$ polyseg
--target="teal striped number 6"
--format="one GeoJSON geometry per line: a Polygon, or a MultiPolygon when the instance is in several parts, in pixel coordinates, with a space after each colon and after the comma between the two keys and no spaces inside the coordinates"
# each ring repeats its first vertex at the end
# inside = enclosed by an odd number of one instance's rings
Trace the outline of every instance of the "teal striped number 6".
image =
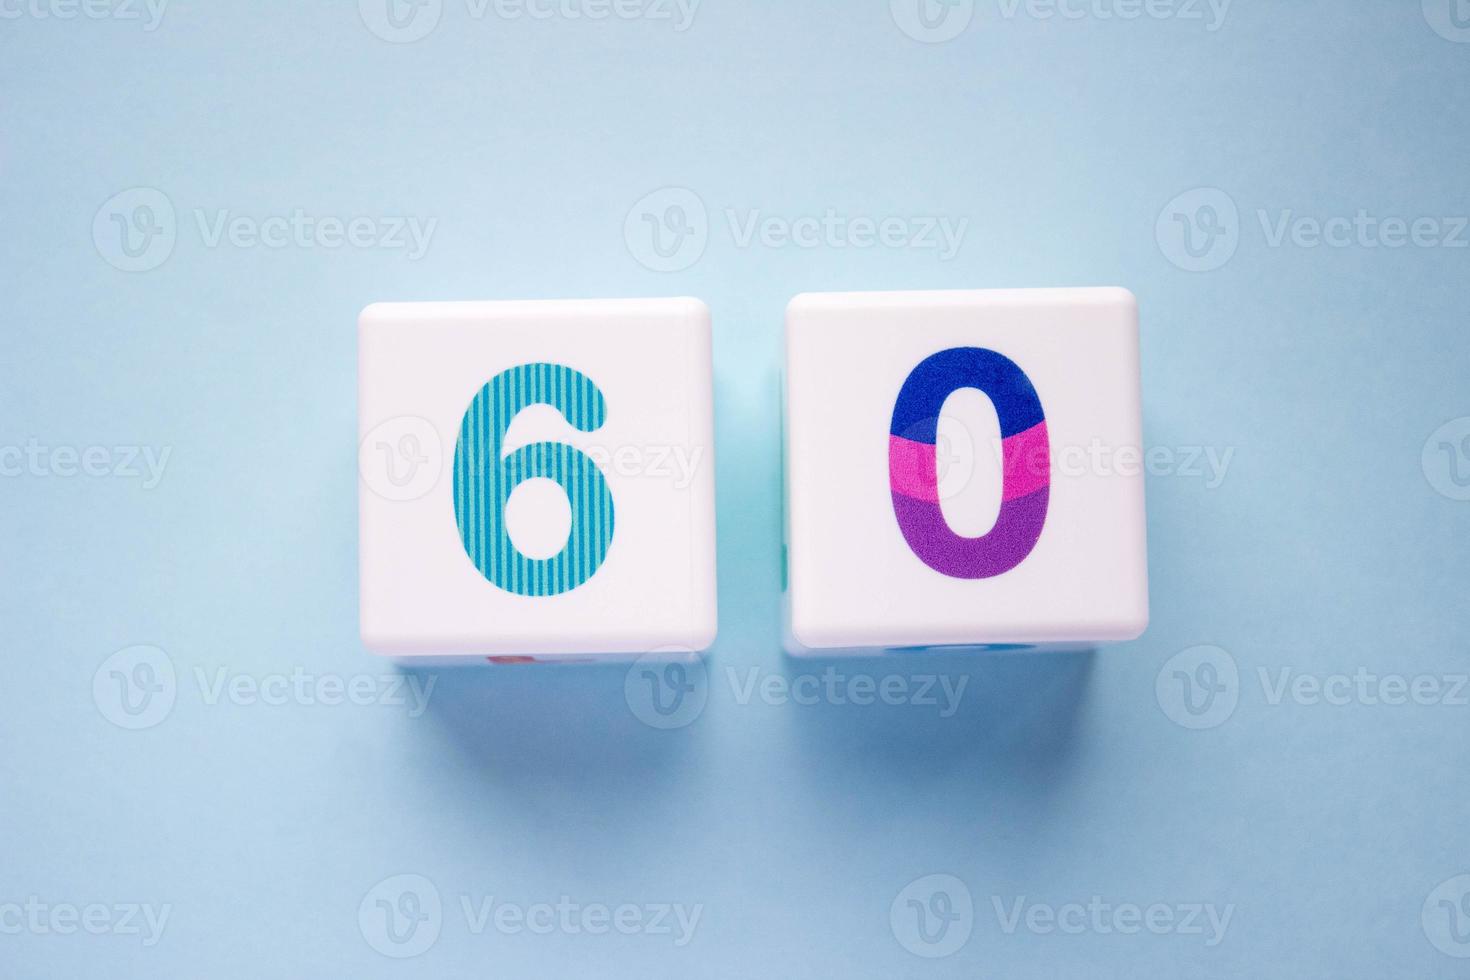
{"type": "Polygon", "coordinates": [[[607,409],[602,391],[586,376],[561,364],[537,363],[518,366],[496,376],[476,394],[462,420],[454,457],[454,511],[462,542],[471,561],[486,579],[505,591],[524,596],[554,596],[573,590],[587,581],[602,565],[613,537],[614,505],[604,474],[590,457],[566,443],[538,442],[520,448],[502,458],[504,437],[516,415],[532,405],[545,404],[557,409],[575,429],[591,433],[603,425],[607,409]],[[547,478],[561,485],[572,511],[570,532],[564,550],[549,559],[531,559],[519,551],[506,532],[505,508],[516,486],[534,478],[547,478]]]}

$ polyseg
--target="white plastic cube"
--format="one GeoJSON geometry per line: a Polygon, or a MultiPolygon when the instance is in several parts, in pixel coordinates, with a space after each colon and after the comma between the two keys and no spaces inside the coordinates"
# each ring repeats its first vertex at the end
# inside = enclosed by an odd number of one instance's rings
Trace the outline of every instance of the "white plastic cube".
{"type": "Polygon", "coordinates": [[[1123,288],[804,294],[790,302],[786,326],[785,432],[787,647],[794,654],[826,655],[918,647],[1075,648],[1135,638],[1146,629],[1148,615],[1137,305],[1123,288]]]}
{"type": "Polygon", "coordinates": [[[363,643],[374,652],[417,663],[441,660],[505,663],[689,653],[709,647],[716,632],[715,531],[711,333],[708,307],[693,299],[373,304],[359,321],[360,611],[363,643]]]}

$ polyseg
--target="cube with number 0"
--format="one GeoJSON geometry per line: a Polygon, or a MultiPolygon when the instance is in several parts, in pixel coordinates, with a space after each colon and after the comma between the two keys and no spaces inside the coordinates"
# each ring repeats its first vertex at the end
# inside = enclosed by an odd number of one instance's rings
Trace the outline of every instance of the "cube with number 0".
{"type": "Polygon", "coordinates": [[[1148,619],[1137,305],[1127,290],[1106,288],[804,295],[792,300],[786,317],[787,646],[792,653],[816,655],[913,647],[1078,648],[1137,637],[1148,619]]]}
{"type": "Polygon", "coordinates": [[[441,660],[504,663],[634,656],[657,651],[675,658],[710,646],[716,627],[711,329],[708,308],[692,298],[643,300],[374,304],[359,319],[360,614],[363,643],[375,652],[418,663],[441,660]]]}

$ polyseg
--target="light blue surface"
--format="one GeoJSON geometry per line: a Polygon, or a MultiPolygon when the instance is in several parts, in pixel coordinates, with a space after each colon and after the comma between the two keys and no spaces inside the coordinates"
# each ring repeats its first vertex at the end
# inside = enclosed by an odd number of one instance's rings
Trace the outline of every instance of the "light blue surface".
{"type": "Polygon", "coordinates": [[[0,480],[5,668],[0,707],[0,977],[520,976],[1455,977],[1470,969],[1451,927],[1470,867],[1467,705],[1379,704],[1395,684],[1335,685],[1332,675],[1398,674],[1442,702],[1465,671],[1470,511],[1448,469],[1470,417],[1470,249],[1272,246],[1279,216],[1441,218],[1470,214],[1470,52],[1443,6],[1412,1],[1233,3],[1220,25],[1171,17],[1047,19],[982,0],[968,29],[945,44],[911,40],[881,1],[703,2],[684,32],[667,21],[473,18],[463,0],[446,0],[437,29],[414,44],[381,41],[350,3],[172,3],[154,31],[137,21],[43,18],[6,2],[0,26],[0,445],[49,447],[0,480]],[[1142,640],[1086,657],[931,658],[836,664],[843,677],[936,674],[967,687],[950,718],[937,706],[778,703],[744,686],[825,670],[778,654],[778,343],[784,302],[799,290],[1125,284],[1141,298],[1147,443],[1235,453],[1218,487],[1176,458],[1148,483],[1153,626],[1142,640]],[[372,300],[684,295],[704,297],[716,319],[721,630],[696,718],[667,731],[643,723],[623,668],[441,674],[420,717],[404,705],[325,706],[289,690],[278,707],[211,690],[217,680],[301,673],[381,693],[356,634],[355,313],[372,300]],[[969,219],[956,256],[920,249],[737,245],[749,208],[789,221],[831,210],[847,216],[969,219]],[[219,208],[256,221],[300,209],[311,216],[437,219],[427,251],[208,244],[219,208]],[[459,897],[503,903],[699,907],[692,939],[654,932],[475,929],[459,897]],[[663,186],[693,190],[710,215],[708,249],[689,269],[659,274],[633,204],[663,186]],[[404,873],[427,877],[443,901],[437,938],[416,959],[388,959],[378,883],[404,873]],[[119,712],[109,656],[138,643],[162,649],[176,671],[175,700],[135,718],[119,712]],[[156,269],[128,274],[113,222],[157,195],[104,201],[138,186],[168,197],[174,249],[156,269]],[[1133,914],[1066,912],[1093,901],[1230,911],[1224,935],[1109,931],[1133,914]],[[910,897],[959,917],[973,903],[970,938],[944,959],[917,937],[910,897]],[[1240,217],[1196,259],[1170,235],[1178,212],[1212,228],[1205,188],[1219,188],[1240,217]],[[62,447],[90,448],[93,470],[122,467],[121,445],[169,452],[161,478],[75,475],[62,447]],[[1286,668],[1348,694],[1342,707],[1275,690],[1286,668]],[[160,940],[128,932],[114,904],[169,908],[160,940]],[[1208,680],[1225,689],[1189,713],[1180,679],[1208,680]],[[73,910],[105,934],[54,934],[73,910]],[[1048,906],[1083,931],[1046,930],[1048,906]]]}

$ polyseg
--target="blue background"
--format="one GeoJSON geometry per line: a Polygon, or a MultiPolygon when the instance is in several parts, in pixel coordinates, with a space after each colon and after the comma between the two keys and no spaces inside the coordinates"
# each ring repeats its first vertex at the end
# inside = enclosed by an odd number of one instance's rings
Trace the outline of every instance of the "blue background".
{"type": "Polygon", "coordinates": [[[1420,908],[1438,885],[1470,869],[1465,706],[1271,703],[1257,673],[1463,675],[1470,504],[1437,491],[1420,458],[1431,432],[1470,413],[1470,250],[1270,245],[1256,214],[1450,216],[1470,214],[1470,48],[1433,32],[1417,0],[1235,2],[1218,31],[1198,20],[1041,19],[981,0],[970,28],[948,43],[920,43],[898,29],[885,1],[703,2],[687,32],[655,20],[477,19],[449,0],[438,28],[417,43],[389,43],[369,32],[353,3],[172,3],[155,31],[125,20],[0,19],[0,444],[172,447],[162,482],[23,472],[1,478],[0,902],[170,904],[166,933],[150,948],[133,935],[0,934],[0,976],[849,976],[1465,977],[1470,965],[1435,948],[1420,908]],[[1148,481],[1153,624],[1143,639],[1084,657],[927,657],[836,665],[848,675],[941,673],[970,680],[953,718],[923,706],[740,703],[726,670],[790,677],[824,669],[778,653],[778,378],[783,304],[800,290],[1125,284],[1141,298],[1147,443],[1236,451],[1223,484],[1176,473],[1148,481]],[[682,295],[705,298],[715,317],[721,620],[702,716],[670,732],[644,725],[625,701],[623,668],[444,673],[422,718],[390,705],[208,703],[195,675],[379,675],[356,636],[355,314],[372,300],[682,295]],[[948,262],[926,249],[736,246],[724,209],[789,219],[825,213],[969,218],[963,249],[948,262]],[[194,211],[263,217],[299,208],[313,215],[438,218],[428,254],[357,248],[207,246],[194,211]],[[457,896],[503,901],[703,905],[695,936],[471,933],[457,896]],[[1089,902],[1234,905],[1226,936],[1004,931],[992,904],[1089,902]],[[687,270],[659,274],[640,265],[623,223],[635,201],[664,185],[691,189],[709,208],[709,248],[687,270]],[[890,927],[890,905],[909,882],[936,872],[961,878],[974,900],[973,935],[947,959],[914,956],[890,927]],[[379,881],[423,874],[445,903],[439,940],[413,960],[379,956],[358,924],[358,905],[379,881]],[[113,651],[155,644],[177,669],[177,703],[160,725],[132,732],[110,722],[91,680],[113,651]],[[162,191],[176,210],[176,246],[157,269],[120,272],[91,233],[103,202],[133,186],[162,191]],[[1219,187],[1239,208],[1235,256],[1207,273],[1181,270],[1154,223],[1176,194],[1219,187]],[[1233,715],[1203,731],[1176,725],[1155,687],[1171,656],[1216,643],[1240,668],[1233,715]]]}

